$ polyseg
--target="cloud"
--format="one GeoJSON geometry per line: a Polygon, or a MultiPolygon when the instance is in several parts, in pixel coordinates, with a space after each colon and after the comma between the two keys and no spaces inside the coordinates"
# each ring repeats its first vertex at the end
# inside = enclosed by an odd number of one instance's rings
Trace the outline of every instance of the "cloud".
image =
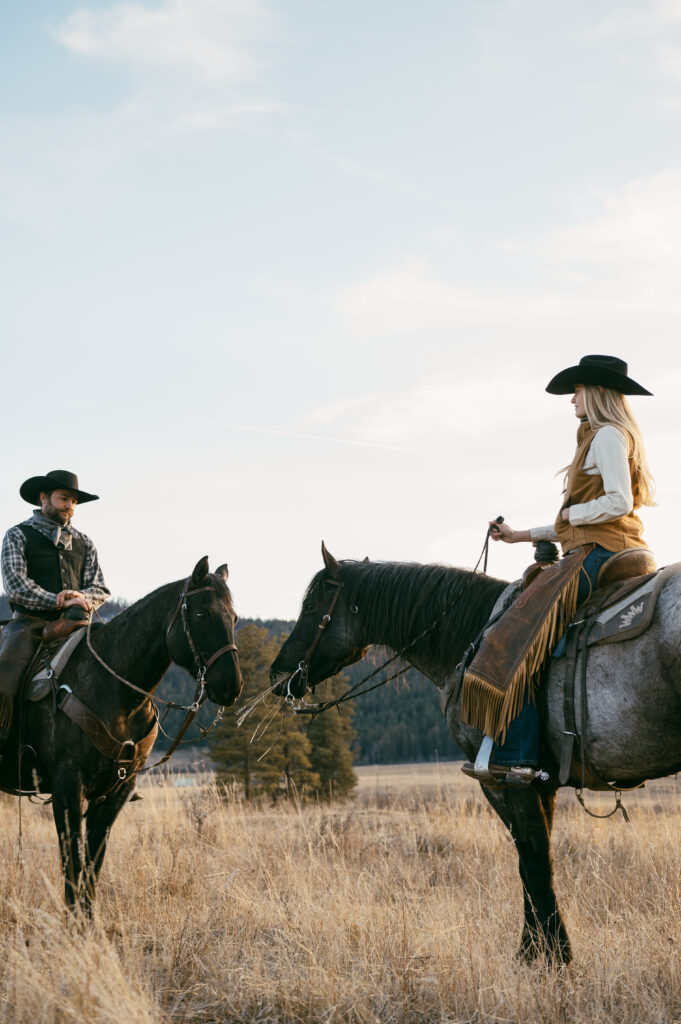
{"type": "Polygon", "coordinates": [[[472,286],[455,277],[447,277],[427,260],[414,260],[390,266],[337,292],[331,300],[334,311],[370,331],[394,334],[481,327],[526,329],[541,326],[577,326],[598,321],[626,326],[633,317],[681,315],[681,250],[677,242],[681,234],[681,170],[674,169],[630,182],[610,193],[585,197],[581,215],[573,224],[554,228],[532,238],[500,241],[497,248],[508,255],[507,277],[514,282],[511,288],[497,282],[472,286]],[[522,255],[526,278],[518,275],[518,253],[522,255]]]}
{"type": "Polygon", "coordinates": [[[122,62],[146,72],[185,72],[199,79],[219,82],[251,78],[259,67],[249,50],[250,44],[264,29],[270,19],[256,0],[166,0],[160,6],[152,8],[138,3],[119,4],[100,11],[78,9],[57,30],[56,35],[61,44],[73,53],[93,59],[122,62]]]}
{"type": "MultiPolygon", "coordinates": [[[[443,277],[427,261],[419,260],[392,267],[344,289],[332,299],[334,311],[362,324],[369,330],[397,333],[444,329],[457,327],[500,326],[511,322],[527,325],[540,323],[565,311],[565,300],[563,294],[547,291],[541,294],[516,288],[512,290],[471,287],[443,277]]],[[[578,303],[571,308],[574,316],[577,312],[578,303]]]]}
{"type": "Polygon", "coordinates": [[[531,393],[542,394],[546,381],[525,364],[505,365],[503,374],[493,372],[486,359],[484,364],[468,366],[465,373],[451,371],[424,376],[410,387],[393,394],[383,393],[341,399],[311,414],[311,421],[324,419],[348,436],[356,436],[378,447],[407,447],[423,459],[437,460],[461,446],[461,442],[475,437],[477,447],[497,438],[501,422],[506,440],[515,429],[521,434],[529,425],[539,423],[554,411],[548,402],[537,401],[528,406],[519,396],[531,393]]]}
{"type": "Polygon", "coordinates": [[[675,81],[681,81],[681,0],[659,0],[655,3],[634,5],[634,9],[622,6],[617,12],[598,25],[591,34],[596,38],[602,37],[620,39],[628,37],[634,39],[638,53],[643,40],[647,41],[658,69],[663,76],[675,81]]]}
{"type": "Polygon", "coordinates": [[[255,55],[272,29],[273,21],[259,0],[164,0],[160,4],[122,3],[94,10],[81,7],[59,25],[54,38],[71,53],[95,62],[108,61],[127,65],[138,72],[133,87],[122,78],[119,97],[107,110],[98,106],[98,89],[93,88],[91,109],[84,98],[78,109],[43,117],[6,118],[0,121],[0,215],[44,234],[57,231],[80,215],[90,216],[106,209],[128,186],[128,171],[136,172],[141,154],[147,167],[154,158],[164,163],[174,148],[202,142],[200,136],[212,136],[281,115],[287,105],[265,93],[266,68],[255,55]]]}
{"type": "Polygon", "coordinates": [[[602,35],[616,35],[629,34],[637,36],[661,34],[672,29],[676,26],[681,27],[681,0],[659,0],[644,5],[638,4],[628,8],[624,5],[620,5],[618,11],[597,25],[593,34],[602,35]]]}

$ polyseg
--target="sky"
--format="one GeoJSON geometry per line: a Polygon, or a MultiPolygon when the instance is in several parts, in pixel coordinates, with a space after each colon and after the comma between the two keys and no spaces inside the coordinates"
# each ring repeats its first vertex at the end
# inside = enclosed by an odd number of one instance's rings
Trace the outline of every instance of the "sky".
{"type": "MultiPolygon", "coordinates": [[[[588,353],[617,354],[654,397],[631,399],[657,483],[657,507],[643,511],[646,539],[663,565],[681,558],[674,522],[681,508],[678,462],[681,413],[681,0],[246,0],[33,0],[0,7],[0,323],[4,433],[0,507],[5,529],[31,514],[18,492],[23,479],[63,467],[102,499],[78,509],[73,524],[95,540],[111,592],[130,601],[190,571],[201,556],[229,564],[234,603],[242,617],[295,618],[307,581],[321,566],[321,539],[337,557],[475,565],[489,519],[500,514],[517,530],[552,522],[560,502],[561,470],[573,457],[576,424],[569,398],[546,395],[547,380],[588,353]]],[[[495,544],[490,554],[489,573],[514,579],[532,559],[532,546],[495,544]]]]}

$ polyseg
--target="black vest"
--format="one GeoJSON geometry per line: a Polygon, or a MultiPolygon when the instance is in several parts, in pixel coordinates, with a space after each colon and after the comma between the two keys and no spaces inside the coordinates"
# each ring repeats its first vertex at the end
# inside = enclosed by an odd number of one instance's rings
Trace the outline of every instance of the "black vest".
{"type": "MultiPolygon", "coordinates": [[[[26,540],[24,553],[27,565],[27,576],[48,592],[56,594],[65,589],[80,590],[82,586],[82,581],[87,549],[86,543],[80,535],[73,534],[71,551],[55,546],[52,540],[27,524],[18,524],[26,540]]],[[[14,611],[41,618],[53,620],[59,617],[63,612],[55,609],[27,609],[12,601],[11,606],[14,611]]]]}

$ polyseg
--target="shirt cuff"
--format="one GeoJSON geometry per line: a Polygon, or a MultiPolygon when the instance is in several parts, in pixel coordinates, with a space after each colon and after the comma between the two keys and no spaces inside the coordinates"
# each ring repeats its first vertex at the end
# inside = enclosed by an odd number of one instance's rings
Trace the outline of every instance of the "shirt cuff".
{"type": "Polygon", "coordinates": [[[554,542],[558,540],[558,536],[553,525],[538,527],[529,529],[531,542],[535,544],[540,541],[544,540],[554,542]]]}

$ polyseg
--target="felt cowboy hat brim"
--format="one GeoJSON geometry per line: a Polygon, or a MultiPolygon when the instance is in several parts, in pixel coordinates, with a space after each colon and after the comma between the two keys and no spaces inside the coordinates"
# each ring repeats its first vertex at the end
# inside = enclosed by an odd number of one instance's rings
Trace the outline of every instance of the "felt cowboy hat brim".
{"type": "Polygon", "coordinates": [[[36,476],[28,479],[20,486],[20,495],[24,500],[33,505],[40,505],[40,493],[58,490],[66,490],[74,493],[79,504],[97,500],[100,496],[80,490],[76,474],[63,470],[49,471],[45,476],[36,476]]]}
{"type": "Polygon", "coordinates": [[[598,355],[590,355],[582,358],[577,366],[570,367],[555,375],[546,387],[546,391],[551,394],[560,395],[573,393],[577,385],[596,385],[613,390],[621,394],[651,396],[650,392],[628,376],[628,364],[617,357],[598,355]]]}

